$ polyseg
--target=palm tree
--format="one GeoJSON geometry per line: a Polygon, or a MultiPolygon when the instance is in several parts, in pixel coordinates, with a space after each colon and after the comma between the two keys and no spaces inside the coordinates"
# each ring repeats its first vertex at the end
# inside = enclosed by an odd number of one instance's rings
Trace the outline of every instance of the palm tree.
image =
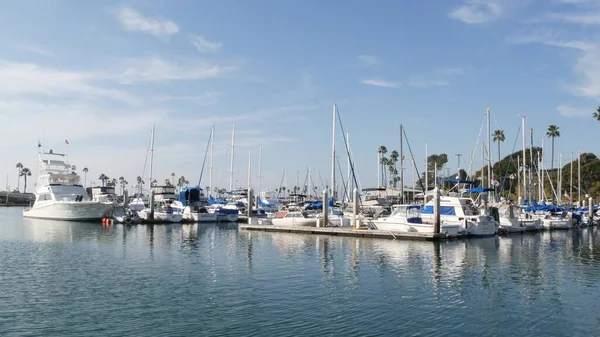
{"type": "Polygon", "coordinates": [[[171,183],[170,179],[166,178],[165,181],[165,186],[172,186],[171,183]]]}
{"type": "Polygon", "coordinates": [[[90,170],[86,167],[83,168],[84,176],[84,186],[87,187],[87,174],[89,171],[90,170]]]}
{"type": "Polygon", "coordinates": [[[27,183],[27,177],[32,175],[29,168],[24,167],[24,168],[21,169],[20,175],[23,176],[24,180],[24,193],[26,193],[27,183]]]}
{"type": "Polygon", "coordinates": [[[16,168],[18,169],[18,178],[17,191],[20,191],[20,181],[22,174],[23,164],[19,162],[19,163],[16,164],[16,168]]]}
{"type": "Polygon", "coordinates": [[[593,113],[593,117],[598,121],[600,121],[600,106],[597,106],[599,107],[595,110],[597,111],[593,113]]]}
{"type": "Polygon", "coordinates": [[[172,182],[172,186],[176,185],[175,184],[175,181],[174,180],[176,175],[173,171],[173,173],[171,173],[172,182]]]}
{"type": "Polygon", "coordinates": [[[155,179],[151,182],[151,186],[157,186],[158,184],[157,180],[155,179]]]}
{"type": "Polygon", "coordinates": [[[142,191],[142,187],[145,182],[143,180],[141,176],[137,176],[136,180],[137,184],[137,185],[139,188],[139,192],[141,195],[142,191]]]}
{"type": "Polygon", "coordinates": [[[387,148],[383,145],[378,148],[380,169],[381,177],[382,178],[384,183],[385,183],[385,171],[383,168],[385,164],[383,163],[387,163],[387,158],[385,158],[385,154],[387,153],[387,148]]]}
{"type": "Polygon", "coordinates": [[[108,181],[109,178],[104,174],[102,174],[104,173],[100,174],[98,179],[101,180],[102,186],[105,186],[105,182],[108,181]]]}
{"type": "Polygon", "coordinates": [[[395,150],[393,150],[390,155],[390,157],[388,163],[388,168],[392,176],[392,180],[391,180],[393,188],[394,187],[396,187],[397,179],[396,181],[397,169],[397,164],[399,157],[399,153],[395,150]]]}
{"type": "MultiPolygon", "coordinates": [[[[503,130],[495,130],[493,134],[493,141],[497,143],[498,157],[497,161],[499,163],[501,159],[500,154],[500,143],[505,141],[505,136],[503,130]]],[[[501,172],[499,172],[498,175],[498,179],[500,178],[501,172]]],[[[498,169],[501,170],[499,165],[498,164],[498,169]]]]}
{"type": "Polygon", "coordinates": [[[548,129],[546,133],[546,136],[552,140],[551,151],[552,149],[551,158],[551,172],[553,172],[554,156],[554,142],[555,138],[560,137],[559,127],[555,125],[549,125],[548,129]]]}

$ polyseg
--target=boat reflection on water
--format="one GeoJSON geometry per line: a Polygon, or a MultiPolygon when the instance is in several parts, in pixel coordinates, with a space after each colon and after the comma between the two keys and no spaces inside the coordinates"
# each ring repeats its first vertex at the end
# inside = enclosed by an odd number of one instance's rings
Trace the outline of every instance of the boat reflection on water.
{"type": "Polygon", "coordinates": [[[69,242],[88,241],[92,242],[97,241],[113,241],[107,237],[111,235],[111,229],[103,228],[99,222],[78,222],[55,220],[51,220],[31,218],[23,218],[23,224],[22,228],[24,236],[36,242],[69,242]]]}

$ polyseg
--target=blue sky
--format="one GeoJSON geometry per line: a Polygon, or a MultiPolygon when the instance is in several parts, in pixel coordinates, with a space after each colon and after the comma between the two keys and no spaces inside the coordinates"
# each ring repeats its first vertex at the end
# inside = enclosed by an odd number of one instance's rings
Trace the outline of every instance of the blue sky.
{"type": "MultiPolygon", "coordinates": [[[[462,153],[461,166],[468,167],[468,155],[475,147],[486,108],[492,108],[492,128],[505,130],[502,154],[512,152],[520,123],[519,113],[527,116],[527,128],[534,128],[537,146],[549,124],[557,124],[562,134],[555,144],[567,162],[572,152],[595,152],[593,140],[599,126],[591,117],[600,97],[600,0],[576,0],[362,1],[266,1],[73,1],[5,1],[0,16],[0,132],[4,140],[0,145],[0,172],[12,188],[16,185],[16,162],[36,169],[36,141],[41,140],[45,148],[64,149],[64,138],[70,141],[71,163],[90,169],[88,181],[103,173],[133,181],[142,171],[152,124],[156,126],[155,176],[161,181],[173,172],[197,182],[211,125],[215,125],[215,183],[229,187],[227,150],[232,124],[236,125],[235,186],[246,186],[248,151],[252,151],[252,181],[257,188],[258,147],[263,146],[263,187],[277,188],[286,167],[289,187],[294,186],[298,170],[302,181],[309,165],[325,180],[330,178],[331,104],[337,104],[355,156],[357,172],[363,188],[377,184],[377,147],[385,144],[390,150],[398,148],[398,125],[403,124],[421,171],[426,142],[430,153],[448,153],[451,158],[449,168],[456,170],[455,153],[462,153]]],[[[481,151],[477,149],[474,166],[481,166],[481,151]]],[[[206,170],[202,185],[208,185],[206,170]]]]}

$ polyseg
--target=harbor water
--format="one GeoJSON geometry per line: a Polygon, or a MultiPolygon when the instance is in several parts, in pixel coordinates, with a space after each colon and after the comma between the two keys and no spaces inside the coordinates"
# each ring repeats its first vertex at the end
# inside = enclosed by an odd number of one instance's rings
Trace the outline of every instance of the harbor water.
{"type": "Polygon", "coordinates": [[[238,230],[237,224],[163,225],[104,226],[99,223],[77,223],[22,219],[22,208],[0,208],[0,336],[595,336],[600,336],[600,234],[597,228],[514,235],[505,237],[459,240],[440,243],[248,231],[238,230]]]}

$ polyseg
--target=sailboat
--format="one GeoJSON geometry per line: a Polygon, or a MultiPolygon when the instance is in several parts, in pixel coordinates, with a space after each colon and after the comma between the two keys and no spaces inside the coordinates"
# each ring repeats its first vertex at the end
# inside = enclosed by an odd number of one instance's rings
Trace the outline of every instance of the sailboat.
{"type": "MultiPolygon", "coordinates": [[[[138,215],[142,221],[142,222],[147,221],[171,223],[177,223],[182,221],[183,217],[182,213],[172,206],[172,200],[162,200],[156,201],[153,210],[149,207],[142,210],[138,212],[138,215]]],[[[150,169],[150,181],[152,181],[153,165],[154,139],[155,132],[155,128],[153,125],[152,130],[151,141],[151,145],[150,152],[151,150],[150,169]]]]}

